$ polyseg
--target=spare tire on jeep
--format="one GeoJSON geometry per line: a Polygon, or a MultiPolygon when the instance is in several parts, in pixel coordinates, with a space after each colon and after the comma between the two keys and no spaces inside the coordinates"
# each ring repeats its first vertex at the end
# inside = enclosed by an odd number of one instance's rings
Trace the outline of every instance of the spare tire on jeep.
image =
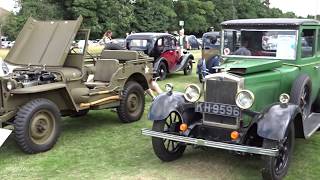
{"type": "Polygon", "coordinates": [[[126,48],[123,48],[120,44],[116,43],[114,43],[110,42],[112,43],[107,43],[105,46],[104,50],[123,50],[126,48]]]}

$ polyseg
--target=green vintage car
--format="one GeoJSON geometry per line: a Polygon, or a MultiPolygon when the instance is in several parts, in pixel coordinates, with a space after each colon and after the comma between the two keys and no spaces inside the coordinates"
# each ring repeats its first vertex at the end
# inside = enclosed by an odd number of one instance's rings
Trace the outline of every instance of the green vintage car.
{"type": "Polygon", "coordinates": [[[145,129],[141,130],[144,135],[152,136],[152,144],[156,155],[163,161],[170,161],[180,158],[188,144],[224,149],[236,152],[262,155],[263,162],[262,175],[264,179],[281,179],[286,175],[292,156],[295,138],[308,138],[317,131],[320,126],[320,97],[319,93],[320,83],[320,21],[308,19],[244,19],[226,21],[222,23],[222,37],[221,52],[225,62],[217,69],[221,72],[206,76],[202,89],[195,85],[189,85],[184,93],[171,91],[174,87],[170,84],[166,85],[167,92],[160,95],[152,103],[149,114],[149,119],[153,121],[152,130],[145,129]]]}

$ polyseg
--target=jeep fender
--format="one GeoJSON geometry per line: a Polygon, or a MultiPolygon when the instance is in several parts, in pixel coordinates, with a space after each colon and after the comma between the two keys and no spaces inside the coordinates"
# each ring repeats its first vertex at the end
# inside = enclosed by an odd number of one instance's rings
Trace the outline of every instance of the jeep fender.
{"type": "Polygon", "coordinates": [[[185,103],[185,100],[183,96],[183,93],[177,92],[172,92],[172,94],[168,94],[168,91],[157,96],[152,103],[148,114],[148,119],[154,121],[159,120],[163,120],[168,117],[170,113],[174,111],[178,113],[180,116],[181,118],[181,113],[179,109],[179,104],[184,103],[185,103]]]}
{"type": "Polygon", "coordinates": [[[257,124],[257,133],[260,137],[273,140],[279,140],[283,139],[290,122],[295,120],[295,119],[300,113],[300,108],[296,105],[294,104],[282,105],[278,103],[273,105],[272,105],[263,112],[259,117],[258,115],[257,124]]]}

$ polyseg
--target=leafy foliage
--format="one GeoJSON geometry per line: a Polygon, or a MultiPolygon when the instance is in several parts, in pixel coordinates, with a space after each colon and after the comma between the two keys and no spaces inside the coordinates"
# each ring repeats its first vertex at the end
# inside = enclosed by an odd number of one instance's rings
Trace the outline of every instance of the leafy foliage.
{"type": "Polygon", "coordinates": [[[207,31],[212,27],[219,30],[219,23],[225,20],[239,18],[288,17],[297,17],[294,13],[290,12],[284,13],[278,8],[269,8],[267,1],[255,0],[160,0],[91,0],[23,0],[21,5],[23,9],[16,15],[10,15],[7,19],[3,27],[3,31],[11,38],[15,38],[18,33],[29,16],[42,20],[53,19],[75,19],[81,14],[84,18],[83,28],[91,28],[91,38],[100,38],[105,31],[109,29],[112,30],[115,37],[124,37],[126,32],[134,31],[139,32],[153,31],[157,32],[172,31],[180,29],[178,22],[182,19],[185,23],[184,27],[186,34],[200,34],[207,31]]]}

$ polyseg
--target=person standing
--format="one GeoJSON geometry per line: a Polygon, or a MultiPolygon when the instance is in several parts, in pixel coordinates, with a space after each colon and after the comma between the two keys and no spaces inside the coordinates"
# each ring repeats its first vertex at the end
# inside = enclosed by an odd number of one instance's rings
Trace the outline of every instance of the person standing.
{"type": "Polygon", "coordinates": [[[99,43],[102,44],[103,43],[105,45],[111,42],[112,42],[112,31],[111,30],[107,30],[104,35],[102,39],[101,39],[99,43]]]}

